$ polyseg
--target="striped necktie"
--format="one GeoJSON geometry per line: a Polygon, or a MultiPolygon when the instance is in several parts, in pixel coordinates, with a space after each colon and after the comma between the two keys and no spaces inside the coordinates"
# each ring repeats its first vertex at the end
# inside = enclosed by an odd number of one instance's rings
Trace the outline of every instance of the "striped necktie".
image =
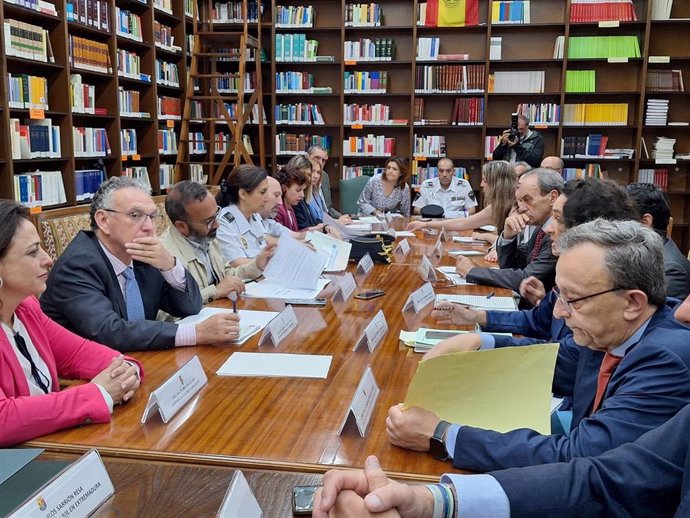
{"type": "Polygon", "coordinates": [[[122,274],[125,278],[125,298],[127,313],[127,320],[130,321],[145,320],[145,314],[143,302],[138,284],[136,280],[133,268],[130,266],[125,269],[122,274]]]}

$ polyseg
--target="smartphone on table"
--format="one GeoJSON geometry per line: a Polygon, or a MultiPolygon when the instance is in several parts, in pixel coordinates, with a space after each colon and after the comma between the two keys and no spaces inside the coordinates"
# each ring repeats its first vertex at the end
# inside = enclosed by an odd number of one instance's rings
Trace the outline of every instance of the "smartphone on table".
{"type": "Polygon", "coordinates": [[[354,295],[355,298],[363,300],[368,300],[382,296],[385,294],[384,290],[378,289],[366,291],[354,295]]]}

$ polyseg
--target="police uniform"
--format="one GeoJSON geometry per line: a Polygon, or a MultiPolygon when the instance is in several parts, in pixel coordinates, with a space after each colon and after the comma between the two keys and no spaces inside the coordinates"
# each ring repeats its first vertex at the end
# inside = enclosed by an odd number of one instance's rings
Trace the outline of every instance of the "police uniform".
{"type": "Polygon", "coordinates": [[[454,176],[447,191],[442,189],[438,178],[428,179],[423,182],[420,189],[420,195],[413,203],[414,207],[421,208],[431,204],[443,207],[446,219],[466,215],[469,209],[477,206],[477,202],[474,195],[470,182],[454,176]]]}
{"type": "Polygon", "coordinates": [[[273,237],[279,238],[284,232],[291,232],[287,228],[273,219],[263,218],[262,223],[264,227],[264,233],[269,235],[273,237]]]}
{"type": "Polygon", "coordinates": [[[218,217],[219,225],[217,236],[223,254],[227,261],[245,258],[254,258],[266,244],[264,236],[265,230],[259,214],[253,214],[248,221],[236,205],[232,204],[220,210],[218,217]]]}

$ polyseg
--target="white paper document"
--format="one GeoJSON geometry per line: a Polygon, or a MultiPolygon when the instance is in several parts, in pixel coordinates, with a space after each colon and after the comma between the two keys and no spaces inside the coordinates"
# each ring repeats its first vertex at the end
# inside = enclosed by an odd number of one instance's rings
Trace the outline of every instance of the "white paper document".
{"type": "Polygon", "coordinates": [[[291,288],[306,289],[315,289],[322,272],[326,263],[326,257],[308,248],[293,238],[287,233],[283,233],[280,238],[274,255],[269,262],[264,272],[265,279],[270,282],[291,288]]]}
{"type": "Polygon", "coordinates": [[[322,233],[309,231],[305,237],[316,249],[318,253],[326,257],[324,272],[339,272],[344,271],[347,267],[352,246],[350,243],[334,238],[322,233]]]}
{"type": "Polygon", "coordinates": [[[447,252],[453,256],[482,256],[486,255],[485,252],[476,250],[456,250],[452,251],[447,252]]]}
{"type": "Polygon", "coordinates": [[[291,354],[277,353],[256,353],[234,352],[217,371],[217,375],[224,376],[267,377],[283,377],[316,378],[326,379],[332,359],[330,355],[291,354]]]}
{"type": "MultiPolygon", "coordinates": [[[[270,311],[240,310],[238,312],[240,320],[240,334],[238,338],[230,342],[237,345],[243,344],[249,338],[265,327],[279,313],[270,311]]],[[[232,309],[223,308],[205,307],[196,315],[192,315],[178,321],[177,324],[186,323],[190,323],[194,324],[199,323],[214,315],[224,313],[232,313],[232,309]]]]}
{"type": "Polygon", "coordinates": [[[487,242],[479,240],[476,240],[472,237],[454,236],[453,239],[454,242],[462,243],[464,244],[476,246],[484,246],[488,244],[487,242]]]}
{"type": "Polygon", "coordinates": [[[382,222],[381,221],[378,217],[374,216],[361,216],[356,220],[360,223],[373,224],[379,224],[382,222]]]}
{"type": "Polygon", "coordinates": [[[405,231],[395,231],[395,236],[396,238],[405,237],[416,237],[416,235],[411,231],[403,230],[405,231]]]}
{"type": "Polygon", "coordinates": [[[251,282],[246,285],[246,290],[243,294],[244,297],[257,298],[275,298],[290,299],[294,298],[305,299],[315,299],[331,280],[327,279],[318,279],[317,284],[315,289],[289,288],[277,283],[266,280],[258,282],[251,282]]]}
{"type": "Polygon", "coordinates": [[[476,285],[476,283],[467,282],[465,278],[464,278],[456,272],[456,268],[453,266],[442,266],[437,268],[442,274],[456,285],[458,286],[463,285],[476,285]]]}
{"type": "Polygon", "coordinates": [[[495,232],[497,231],[497,227],[493,225],[488,224],[480,227],[478,228],[481,230],[483,230],[489,232],[495,232]]]}
{"type": "Polygon", "coordinates": [[[437,301],[447,301],[487,310],[492,310],[513,311],[518,309],[514,299],[511,297],[492,297],[473,295],[463,295],[439,294],[435,297],[437,301]]]}

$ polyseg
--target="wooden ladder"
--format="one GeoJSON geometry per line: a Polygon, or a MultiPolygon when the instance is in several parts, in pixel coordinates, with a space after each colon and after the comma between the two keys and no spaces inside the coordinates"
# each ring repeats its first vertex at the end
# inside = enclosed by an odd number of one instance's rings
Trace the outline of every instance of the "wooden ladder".
{"type": "Polygon", "coordinates": [[[260,2],[257,3],[258,20],[256,24],[256,35],[250,34],[247,0],[242,1],[241,23],[232,24],[213,22],[213,0],[194,2],[193,27],[193,46],[186,88],[175,174],[175,181],[190,177],[192,163],[201,165],[208,184],[217,185],[223,177],[228,166],[232,168],[243,163],[254,164],[254,159],[244,140],[244,129],[253,113],[258,129],[258,146],[252,146],[254,156],[258,156],[260,166],[265,168],[264,135],[264,119],[261,68],[261,21],[260,2]],[[245,102],[245,76],[248,62],[251,58],[255,63],[255,88],[245,102]],[[219,70],[219,62],[237,61],[239,70],[232,72],[219,70]],[[219,88],[220,79],[234,79],[238,87],[236,91],[219,88]],[[190,126],[202,124],[203,139],[190,138],[190,126]],[[216,130],[227,127],[229,132],[228,138],[216,139],[216,130]],[[204,154],[190,153],[190,146],[203,145],[204,154]],[[201,114],[192,112],[192,106],[197,101],[201,107],[201,114]],[[224,153],[216,153],[216,146],[226,144],[224,153]],[[234,114],[230,112],[234,105],[234,114]]]}

